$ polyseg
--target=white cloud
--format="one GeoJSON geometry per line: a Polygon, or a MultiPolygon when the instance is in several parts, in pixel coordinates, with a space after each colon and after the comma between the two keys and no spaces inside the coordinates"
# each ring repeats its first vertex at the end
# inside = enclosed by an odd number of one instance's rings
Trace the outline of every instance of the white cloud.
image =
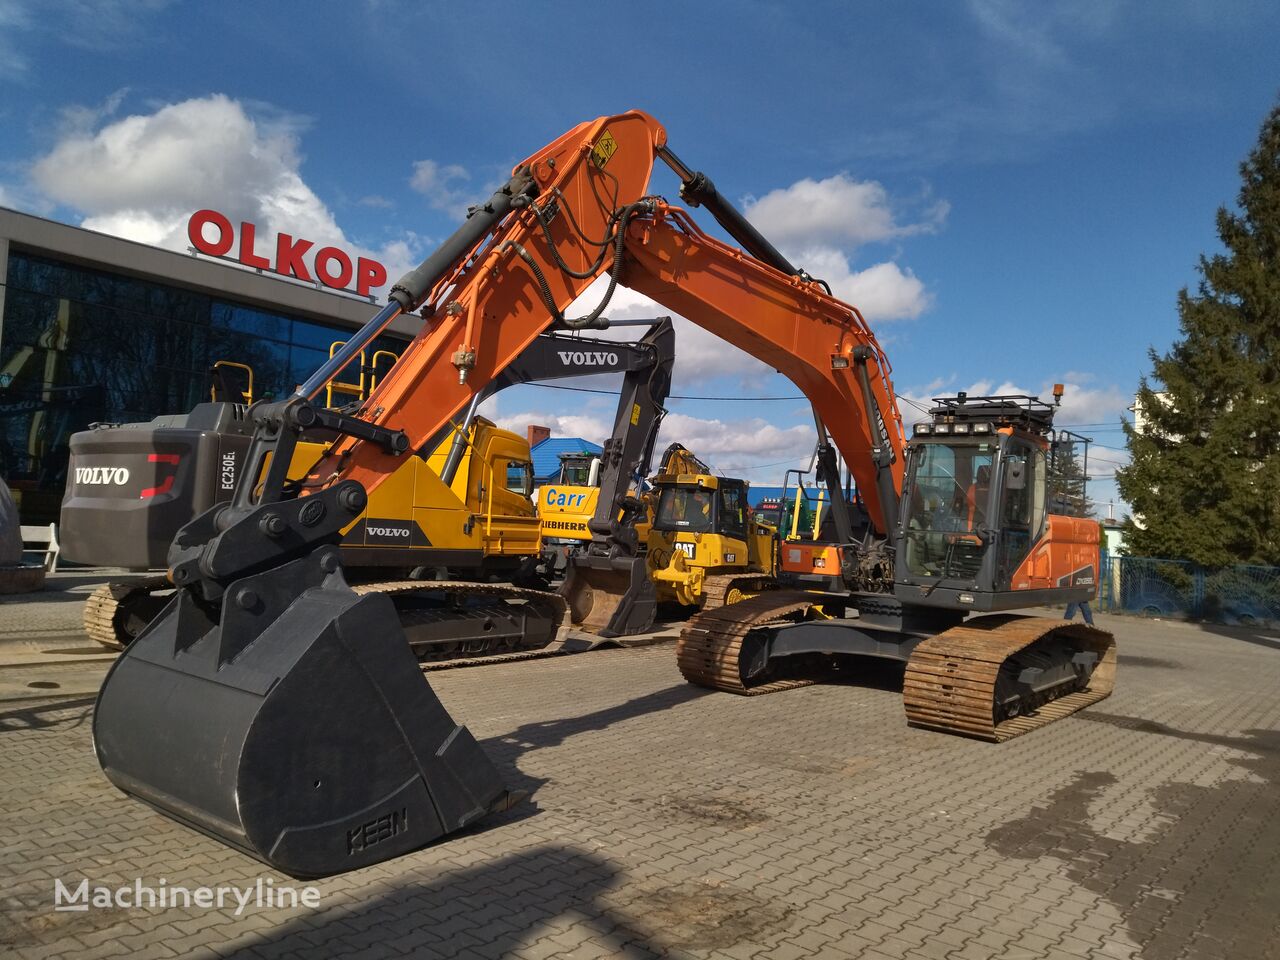
{"type": "Polygon", "coordinates": [[[470,173],[462,166],[455,164],[442,165],[430,158],[413,163],[413,173],[409,182],[411,188],[425,197],[432,208],[442,211],[459,220],[465,217],[469,203],[473,202],[470,173]]]}
{"type": "Polygon", "coordinates": [[[837,249],[817,247],[804,252],[796,258],[810,274],[828,282],[835,296],[857,307],[870,323],[916,318],[928,308],[932,300],[923,283],[910,271],[891,261],[876,264],[863,270],[852,270],[846,255],[837,249]]]}
{"type": "Polygon", "coordinates": [[[30,28],[31,20],[26,10],[27,5],[19,0],[0,0],[0,77],[16,78],[25,74],[30,62],[22,50],[22,44],[17,37],[30,28]]]}
{"type": "Polygon", "coordinates": [[[915,222],[901,223],[887,190],[877,181],[858,181],[843,172],[819,181],[807,177],[785,188],[776,189],[759,198],[748,197],[743,209],[749,220],[778,246],[805,249],[819,244],[842,248],[936,232],[942,225],[949,211],[947,201],[935,201],[923,209],[915,222]]]}
{"type": "Polygon", "coordinates": [[[577,437],[600,443],[612,432],[612,416],[607,420],[596,416],[572,414],[558,414],[540,411],[528,411],[505,415],[487,411],[482,403],[481,414],[494,420],[500,428],[524,435],[527,426],[536,424],[549,428],[555,437],[577,437]]]}
{"type": "Polygon", "coordinates": [[[914,200],[893,199],[879,181],[859,181],[843,172],[821,180],[805,178],[785,188],[776,189],[759,198],[747,198],[743,210],[752,223],[783,250],[796,265],[829,284],[836,296],[856,306],[871,323],[919,317],[929,306],[932,300],[920,278],[891,260],[860,269],[853,268],[850,258],[860,246],[938,232],[951,209],[945,200],[932,200],[927,193],[914,200]]]}
{"type": "Polygon", "coordinates": [[[191,213],[206,206],[220,211],[233,221],[255,222],[260,237],[282,232],[382,260],[392,280],[417,260],[409,254],[412,238],[371,250],[349,240],[329,209],[301,177],[297,138],[303,123],[298,117],[275,113],[262,104],[253,116],[241,102],[216,94],[164,106],[149,114],[128,116],[94,129],[105,107],[77,115],[82,125],[63,136],[50,152],[36,161],[31,170],[32,179],[51,199],[84,212],[83,227],[180,251],[187,250],[187,221],[191,213]]]}
{"type": "Polygon", "coordinates": [[[679,441],[725,474],[740,475],[758,465],[769,465],[770,472],[780,475],[784,467],[778,464],[795,465],[792,461],[807,460],[814,447],[815,433],[811,424],[780,427],[763,418],[755,417],[736,420],[705,419],[672,412],[664,418],[659,439],[659,450],[669,443],[679,441]]]}
{"type": "Polygon", "coordinates": [[[61,43],[89,50],[110,50],[136,43],[147,30],[147,17],[170,4],[171,0],[38,0],[0,0],[0,76],[18,80],[27,76],[31,61],[26,51],[33,36],[46,35],[61,43]]]}
{"type": "MultiPolygon", "coordinates": [[[[752,480],[778,480],[787,467],[804,465],[811,455],[815,440],[813,427],[806,425],[779,427],[762,418],[754,417],[737,420],[704,419],[670,412],[663,421],[655,447],[655,461],[670,442],[681,442],[720,473],[752,480]]],[[[541,410],[520,411],[510,414],[500,414],[493,399],[482,404],[481,412],[503,428],[523,435],[528,425],[537,424],[550,428],[554,437],[582,437],[601,444],[611,433],[613,418],[586,414],[559,414],[541,410]]]]}

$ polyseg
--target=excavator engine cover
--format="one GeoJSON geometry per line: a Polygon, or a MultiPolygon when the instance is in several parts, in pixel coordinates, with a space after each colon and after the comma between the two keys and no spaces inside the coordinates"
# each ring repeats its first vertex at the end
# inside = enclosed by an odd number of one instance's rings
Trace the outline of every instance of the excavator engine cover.
{"type": "Polygon", "coordinates": [[[181,822],[225,842],[294,877],[315,879],[398,857],[464,827],[513,801],[492,764],[466,728],[454,723],[417,665],[387,597],[355,594],[345,583],[335,547],[329,546],[277,568],[233,582],[217,604],[209,604],[184,589],[115,663],[99,694],[94,720],[94,745],[103,771],[116,786],[181,822]]]}

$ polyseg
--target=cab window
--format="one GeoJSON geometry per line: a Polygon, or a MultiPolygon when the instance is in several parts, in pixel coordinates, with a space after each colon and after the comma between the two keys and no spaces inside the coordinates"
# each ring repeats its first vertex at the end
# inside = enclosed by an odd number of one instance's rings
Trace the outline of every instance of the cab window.
{"type": "Polygon", "coordinates": [[[730,485],[719,488],[720,510],[720,532],[729,535],[741,537],[745,536],[746,528],[746,505],[743,487],[735,485],[730,485]]]}
{"type": "Polygon", "coordinates": [[[585,486],[589,483],[590,469],[590,461],[579,460],[562,460],[559,483],[563,485],[585,486]]]}
{"type": "Polygon", "coordinates": [[[712,509],[714,491],[698,487],[669,487],[662,490],[655,519],[655,528],[665,530],[700,532],[710,532],[713,526],[712,509]]]}
{"type": "Polygon", "coordinates": [[[513,460],[506,463],[506,488],[523,496],[529,496],[532,491],[532,470],[530,462],[513,460]]]}
{"type": "Polygon", "coordinates": [[[911,496],[905,504],[906,566],[910,573],[917,576],[970,578],[975,575],[985,552],[989,525],[988,511],[996,445],[989,443],[962,443],[928,442],[918,446],[913,456],[911,496]]]}

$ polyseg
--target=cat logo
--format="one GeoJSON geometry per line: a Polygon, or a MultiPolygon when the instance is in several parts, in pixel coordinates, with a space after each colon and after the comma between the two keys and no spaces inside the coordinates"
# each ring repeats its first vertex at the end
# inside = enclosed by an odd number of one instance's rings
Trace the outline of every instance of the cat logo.
{"type": "Polygon", "coordinates": [[[690,560],[694,559],[696,544],[689,542],[676,542],[674,545],[674,550],[684,555],[686,559],[690,560]]]}

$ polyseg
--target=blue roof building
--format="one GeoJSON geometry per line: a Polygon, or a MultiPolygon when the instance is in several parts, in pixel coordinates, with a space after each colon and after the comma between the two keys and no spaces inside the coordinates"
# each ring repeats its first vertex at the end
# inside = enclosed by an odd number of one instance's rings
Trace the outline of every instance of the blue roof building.
{"type": "Polygon", "coordinates": [[[601,445],[579,438],[548,437],[531,446],[532,467],[535,486],[555,481],[559,475],[561,454],[589,453],[595,457],[602,453],[601,445]]]}
{"type": "MultiPolygon", "coordinates": [[[[784,489],[780,486],[757,485],[753,484],[748,489],[748,503],[753,507],[758,506],[763,499],[770,497],[780,497],[784,489]]],[[[793,483],[788,489],[789,497],[794,498],[796,488],[793,483]]]]}

